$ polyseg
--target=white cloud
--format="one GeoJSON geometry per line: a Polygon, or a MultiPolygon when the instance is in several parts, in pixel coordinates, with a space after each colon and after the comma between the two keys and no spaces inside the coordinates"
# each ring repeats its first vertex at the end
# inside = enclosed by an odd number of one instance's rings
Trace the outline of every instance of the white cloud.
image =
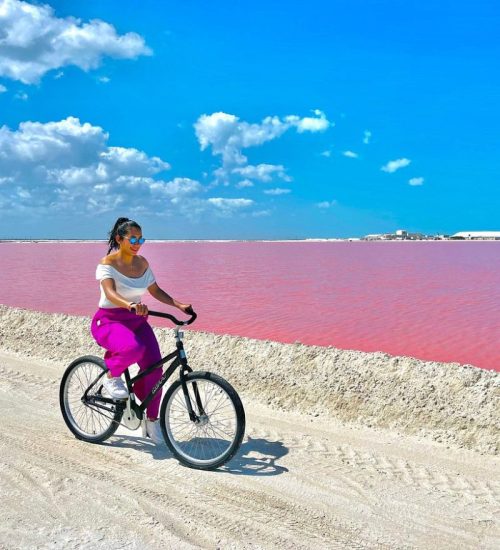
{"type": "Polygon", "coordinates": [[[273,189],[265,190],[264,193],[270,195],[276,196],[286,194],[291,193],[291,190],[289,189],[280,188],[277,188],[273,189]]]}
{"type": "Polygon", "coordinates": [[[221,182],[225,184],[225,185],[229,185],[229,180],[231,171],[230,170],[223,167],[219,167],[213,171],[213,175],[215,179],[215,182],[221,182]]]}
{"type": "Polygon", "coordinates": [[[365,144],[369,144],[372,136],[372,132],[368,130],[365,130],[364,132],[363,143],[365,144]]]}
{"type": "Polygon", "coordinates": [[[299,133],[302,133],[307,131],[314,132],[324,131],[334,124],[327,120],[326,115],[322,111],[318,110],[314,110],[313,112],[317,117],[309,117],[301,118],[295,115],[292,115],[285,117],[285,121],[293,126],[296,126],[299,133]]]}
{"type": "Polygon", "coordinates": [[[98,78],[98,81],[105,84],[109,83],[112,80],[108,77],[106,76],[102,76],[98,78]]]}
{"type": "Polygon", "coordinates": [[[149,157],[143,152],[133,148],[114,147],[110,147],[100,155],[102,159],[113,173],[126,173],[129,175],[150,175],[159,173],[170,168],[169,164],[163,161],[158,157],[149,157]]]}
{"type": "Polygon", "coordinates": [[[20,91],[16,93],[14,97],[19,100],[23,101],[27,101],[29,97],[27,93],[23,91],[20,91]]]}
{"type": "Polygon", "coordinates": [[[105,145],[108,136],[99,126],[92,126],[87,123],[81,124],[77,118],[69,117],[58,122],[41,123],[37,122],[22,122],[17,131],[12,131],[5,126],[0,128],[0,166],[4,174],[6,168],[13,164],[16,170],[23,167],[29,168],[37,165],[66,167],[83,165],[99,153],[106,150],[105,145]]]}
{"type": "Polygon", "coordinates": [[[273,213],[272,212],[271,210],[261,210],[259,211],[255,211],[250,214],[254,217],[264,217],[269,216],[273,213]]]}
{"type": "Polygon", "coordinates": [[[222,155],[223,165],[240,165],[245,164],[247,159],[240,151],[244,148],[260,145],[281,135],[287,128],[281,122],[278,117],[266,117],[261,124],[250,124],[244,121],[240,122],[239,118],[234,115],[218,112],[211,115],[202,115],[194,125],[196,134],[202,150],[211,146],[213,155],[222,155]]]}
{"type": "Polygon", "coordinates": [[[349,150],[342,152],[343,156],[350,158],[358,158],[358,154],[352,151],[349,150]]]}
{"type": "Polygon", "coordinates": [[[254,201],[250,199],[236,198],[208,198],[207,203],[215,208],[218,214],[224,217],[229,217],[233,215],[242,209],[245,209],[252,206],[254,203],[254,201]]]}
{"type": "Polygon", "coordinates": [[[250,187],[253,187],[254,185],[255,184],[251,181],[247,179],[244,179],[236,184],[236,187],[239,189],[250,187]]]}
{"type": "Polygon", "coordinates": [[[7,88],[4,85],[0,84],[0,93],[4,93],[7,92],[7,88]]]}
{"type": "Polygon", "coordinates": [[[332,154],[332,151],[328,150],[326,150],[319,154],[327,158],[330,158],[332,154]]]}
{"type": "Polygon", "coordinates": [[[416,177],[412,178],[408,181],[409,185],[414,186],[419,186],[423,184],[424,182],[424,178],[422,177],[416,177]]]}
{"type": "Polygon", "coordinates": [[[389,173],[392,173],[396,171],[401,168],[408,166],[411,162],[412,161],[406,158],[402,158],[396,160],[390,161],[385,165],[381,168],[381,170],[389,173]]]}
{"type": "Polygon", "coordinates": [[[317,207],[323,209],[327,209],[336,205],[337,205],[337,201],[335,200],[331,201],[326,201],[320,202],[316,204],[317,207]]]}
{"type": "Polygon", "coordinates": [[[260,164],[258,165],[248,165],[244,167],[239,167],[232,170],[232,174],[237,174],[248,179],[253,179],[264,182],[271,182],[274,176],[276,176],[286,181],[291,181],[290,177],[286,175],[284,166],[280,165],[260,164]]]}
{"type": "Polygon", "coordinates": [[[18,0],[3,0],[0,9],[0,75],[27,84],[37,83],[48,71],[70,65],[74,65],[86,71],[97,68],[105,56],[116,58],[136,58],[141,55],[151,55],[151,50],[146,46],[143,38],[138,34],[131,32],[119,36],[116,30],[111,24],[95,19],[86,24],[74,17],[59,18],[55,16],[53,8],[48,5],[36,5],[18,0]]]}
{"type": "Polygon", "coordinates": [[[109,135],[100,127],[85,123],[74,117],[69,117],[61,121],[44,123],[34,122],[23,122],[15,132],[4,126],[0,128],[0,182],[3,202],[15,210],[19,207],[19,199],[23,200],[25,206],[40,211],[64,210],[68,213],[84,210],[95,212],[107,211],[122,203],[139,203],[153,211],[164,208],[172,198],[190,196],[203,191],[201,184],[187,178],[175,178],[169,182],[152,177],[169,168],[169,164],[158,157],[149,157],[143,152],[133,148],[113,147],[108,145],[109,135]]]}
{"type": "Polygon", "coordinates": [[[151,184],[150,188],[153,193],[173,198],[178,198],[184,196],[191,195],[203,192],[203,186],[198,181],[187,178],[181,178],[179,177],[167,182],[159,181],[151,184]]]}
{"type": "Polygon", "coordinates": [[[246,164],[247,159],[241,150],[250,147],[258,146],[277,138],[291,128],[295,127],[299,133],[325,131],[331,124],[323,113],[317,110],[313,113],[317,116],[301,118],[295,115],[286,116],[283,120],[276,116],[268,116],[260,123],[250,123],[240,120],[237,116],[221,112],[200,116],[194,126],[202,151],[211,146],[213,155],[222,157],[223,165],[232,167],[246,164]]]}
{"type": "Polygon", "coordinates": [[[27,190],[22,188],[17,188],[16,191],[19,198],[24,199],[29,199],[31,198],[31,194],[30,191],[27,190]]]}

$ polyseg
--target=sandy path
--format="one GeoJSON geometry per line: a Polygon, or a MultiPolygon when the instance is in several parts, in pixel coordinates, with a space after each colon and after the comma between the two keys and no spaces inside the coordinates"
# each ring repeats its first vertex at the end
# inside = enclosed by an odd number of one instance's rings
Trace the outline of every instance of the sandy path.
{"type": "Polygon", "coordinates": [[[335,421],[276,411],[261,405],[252,407],[250,397],[244,396],[248,430],[241,450],[223,471],[202,472],[181,467],[165,448],[156,448],[137,433],[122,428],[105,445],[90,445],[77,440],[68,432],[58,409],[58,384],[65,366],[59,362],[41,362],[0,351],[0,408],[1,412],[0,457],[1,508],[0,513],[0,548],[259,548],[500,548],[500,501],[499,458],[383,430],[343,425],[335,421]]]}

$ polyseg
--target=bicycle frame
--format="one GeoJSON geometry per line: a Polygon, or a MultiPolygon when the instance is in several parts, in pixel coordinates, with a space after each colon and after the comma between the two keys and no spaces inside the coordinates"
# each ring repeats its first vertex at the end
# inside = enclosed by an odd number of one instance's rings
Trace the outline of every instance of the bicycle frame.
{"type": "MultiPolygon", "coordinates": [[[[196,382],[193,383],[196,404],[198,408],[199,414],[194,411],[188,391],[185,379],[187,373],[192,372],[192,368],[188,365],[181,334],[179,336],[179,330],[175,327],[176,350],[140,372],[136,376],[131,377],[128,368],[124,373],[127,386],[129,392],[130,406],[139,420],[143,419],[145,410],[153,398],[158,393],[178,367],[181,367],[180,374],[180,379],[187,408],[190,420],[194,422],[199,422],[200,416],[204,415],[203,406],[198,391],[196,382]],[[135,396],[133,392],[133,384],[150,373],[157,368],[161,368],[166,363],[173,359],[172,363],[139,406],[135,400],[135,396]]],[[[93,405],[104,410],[110,410],[105,406],[100,405],[96,401],[112,405],[124,406],[123,402],[113,400],[107,397],[97,396],[88,397],[88,393],[108,371],[104,371],[87,389],[83,397],[92,402],[93,405]]]]}

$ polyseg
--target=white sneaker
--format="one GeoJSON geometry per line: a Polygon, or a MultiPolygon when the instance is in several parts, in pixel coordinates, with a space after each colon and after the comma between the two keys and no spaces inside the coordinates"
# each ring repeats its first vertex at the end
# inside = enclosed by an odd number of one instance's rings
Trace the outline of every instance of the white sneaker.
{"type": "Polygon", "coordinates": [[[129,395],[128,391],[124,383],[120,377],[109,378],[104,375],[103,386],[109,394],[113,399],[127,399],[129,395]]]}
{"type": "Polygon", "coordinates": [[[159,420],[153,421],[146,419],[144,419],[142,423],[142,431],[143,437],[149,437],[156,445],[160,445],[164,444],[164,440],[159,420]]]}

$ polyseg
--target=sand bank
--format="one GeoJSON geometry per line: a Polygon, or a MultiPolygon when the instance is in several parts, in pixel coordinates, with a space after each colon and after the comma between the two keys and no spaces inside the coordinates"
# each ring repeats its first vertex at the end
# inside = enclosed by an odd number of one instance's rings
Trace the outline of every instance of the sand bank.
{"type": "MultiPolygon", "coordinates": [[[[498,374],[471,368],[422,362],[409,359],[296,345],[289,345],[189,332],[185,339],[192,366],[212,369],[226,376],[242,395],[247,415],[246,435],[239,451],[229,463],[216,472],[191,471],[177,463],[165,445],[158,446],[121,426],[103,445],[92,445],[75,439],[62,420],[58,401],[59,381],[68,362],[79,354],[100,353],[88,334],[88,318],[30,312],[0,306],[0,490],[0,548],[70,548],[159,550],[164,548],[189,549],[297,550],[320,549],[498,549],[500,537],[500,480],[494,427],[498,419],[494,393],[498,391],[498,374]],[[446,446],[431,439],[447,440],[446,446]]],[[[157,330],[161,342],[170,350],[172,337],[170,330],[157,330]]]]}
{"type": "MultiPolygon", "coordinates": [[[[420,436],[451,445],[490,454],[499,454],[500,392],[500,373],[454,363],[429,362],[407,357],[396,357],[383,353],[371,353],[297,344],[288,344],[237,337],[217,335],[186,330],[185,343],[190,363],[195,370],[211,370],[224,376],[247,398],[279,410],[335,419],[359,425],[394,430],[407,434],[420,436]]],[[[80,355],[89,354],[103,355],[101,349],[95,344],[89,332],[89,318],[57,314],[49,314],[0,306],[0,349],[28,357],[66,364],[80,355]]],[[[173,350],[172,330],[155,328],[162,350],[173,350]]]]}

